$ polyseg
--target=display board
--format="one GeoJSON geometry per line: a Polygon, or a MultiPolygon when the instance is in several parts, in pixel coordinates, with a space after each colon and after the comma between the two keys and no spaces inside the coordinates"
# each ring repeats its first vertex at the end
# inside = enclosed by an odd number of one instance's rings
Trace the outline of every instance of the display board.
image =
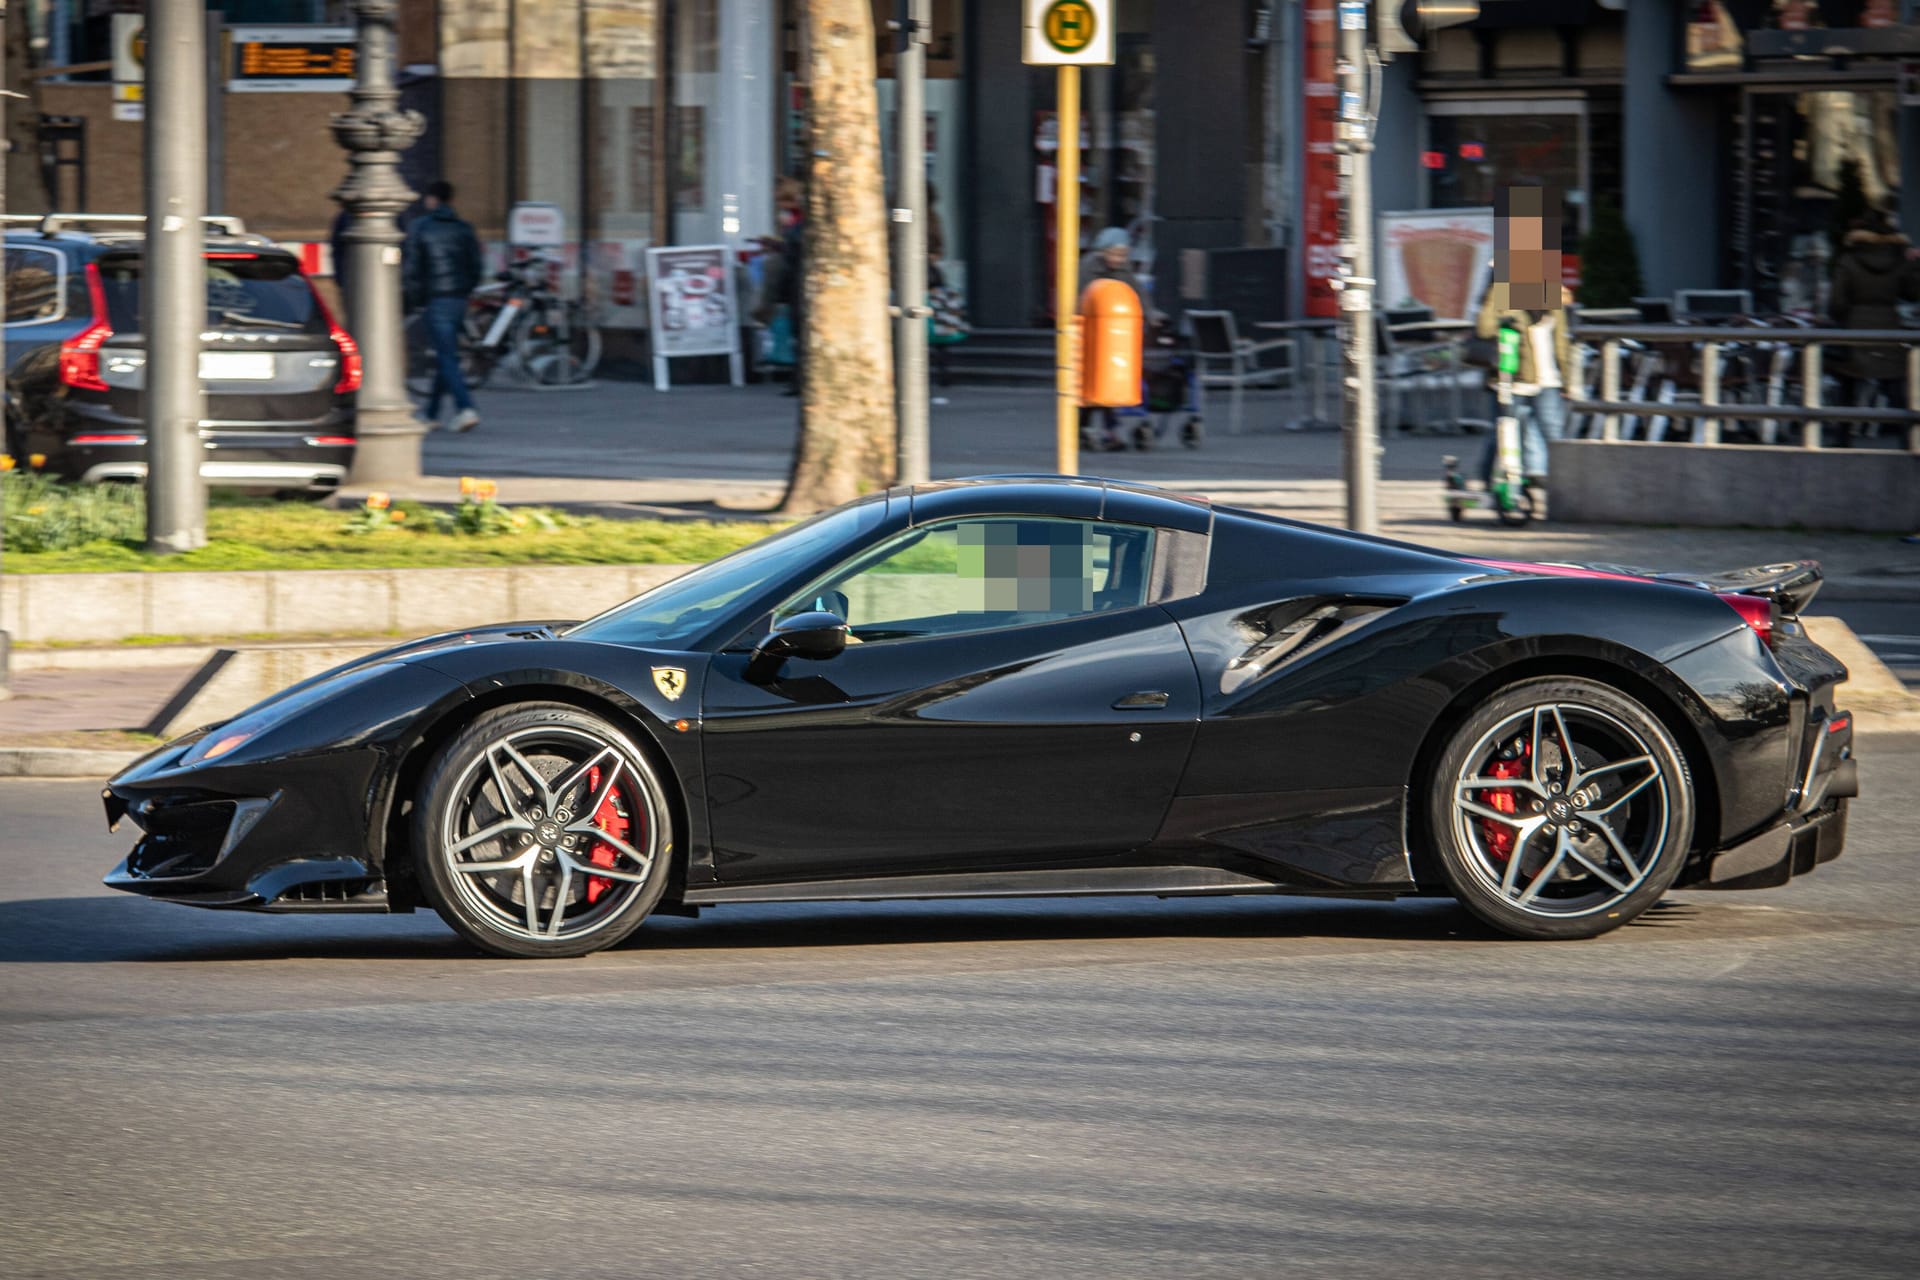
{"type": "Polygon", "coordinates": [[[736,295],[731,250],[725,245],[655,247],[647,250],[649,314],[656,390],[668,390],[670,358],[724,354],[730,358],[731,380],[735,386],[744,384],[740,340],[740,316],[736,295]]]}
{"type": "Polygon", "coordinates": [[[1378,306],[1384,310],[1416,304],[1430,308],[1437,319],[1471,319],[1476,315],[1478,303],[1488,283],[1494,250],[1494,210],[1489,207],[1391,212],[1380,214],[1376,254],[1380,284],[1377,295],[1378,306]]]}

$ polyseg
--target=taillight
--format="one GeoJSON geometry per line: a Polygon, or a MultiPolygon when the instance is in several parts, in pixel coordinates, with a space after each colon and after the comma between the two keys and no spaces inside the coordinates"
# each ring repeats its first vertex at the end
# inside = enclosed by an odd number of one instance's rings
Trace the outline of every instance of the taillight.
{"type": "Polygon", "coordinates": [[[363,370],[362,358],[356,341],[335,319],[318,291],[313,291],[314,301],[328,327],[330,339],[337,348],[340,358],[340,376],[333,389],[337,395],[355,392],[361,387],[363,370]]]}
{"type": "Polygon", "coordinates": [[[1775,624],[1775,606],[1769,598],[1747,595],[1729,594],[1720,596],[1767,645],[1772,646],[1775,624]]]}
{"type": "Polygon", "coordinates": [[[94,391],[105,391],[109,389],[100,372],[100,350],[114,332],[105,319],[107,311],[103,284],[97,263],[87,263],[85,276],[92,307],[93,320],[87,327],[61,343],[59,359],[59,380],[70,388],[94,391]]]}

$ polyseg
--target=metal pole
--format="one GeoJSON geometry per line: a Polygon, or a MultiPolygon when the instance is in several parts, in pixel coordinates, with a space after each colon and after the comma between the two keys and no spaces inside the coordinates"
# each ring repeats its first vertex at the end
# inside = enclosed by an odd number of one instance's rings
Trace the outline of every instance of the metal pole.
{"type": "Polygon", "coordinates": [[[1337,280],[1347,353],[1343,464],[1346,487],[1346,519],[1350,530],[1372,534],[1379,532],[1376,492],[1378,464],[1372,252],[1371,123],[1367,109],[1367,49],[1365,25],[1347,22],[1348,10],[1359,6],[1341,4],[1337,76],[1340,98],[1338,152],[1343,193],[1342,208],[1341,277],[1337,280]]]}
{"type": "Polygon", "coordinates": [[[930,40],[930,0],[898,0],[896,54],[896,159],[897,205],[893,212],[897,269],[895,343],[899,482],[920,484],[930,478],[929,406],[927,328],[927,238],[924,87],[925,50],[930,40]]]}
{"type": "Polygon", "coordinates": [[[1080,68],[1072,64],[1058,67],[1058,92],[1055,209],[1056,213],[1055,309],[1056,331],[1056,434],[1057,472],[1062,475],[1078,475],[1078,347],[1077,292],[1080,196],[1079,188],[1080,68]]]}
{"type": "Polygon", "coordinates": [[[207,188],[205,21],[200,5],[189,0],[151,0],[147,14],[145,165],[146,228],[142,322],[146,345],[145,416],[149,458],[147,485],[147,550],[156,553],[182,552],[205,546],[205,492],[199,471],[205,450],[199,431],[206,403],[198,369],[202,330],[207,318],[202,215],[207,188]]]}
{"type": "Polygon", "coordinates": [[[352,214],[344,235],[349,260],[348,327],[362,352],[363,378],[357,397],[357,444],[351,479],[359,485],[413,481],[420,475],[421,440],[428,426],[415,418],[404,387],[405,352],[401,308],[401,237],[396,220],[415,195],[399,175],[399,152],[412,145],[426,125],[419,112],[401,110],[394,77],[396,0],[356,0],[359,75],[351,95],[352,108],[331,118],[335,140],[349,152],[350,173],[330,195],[352,214]]]}
{"type": "Polygon", "coordinates": [[[224,163],[225,159],[224,108],[227,74],[224,35],[224,9],[210,8],[206,13],[207,193],[206,210],[213,214],[224,212],[224,163]]]}
{"type": "MultiPolygon", "coordinates": [[[[6,212],[6,162],[7,154],[5,58],[0,55],[0,215],[6,212]]],[[[0,700],[10,698],[10,634],[0,625],[0,700]]],[[[5,592],[3,520],[0,520],[0,624],[5,623],[4,596],[5,592]]],[[[5,0],[0,0],[0,54],[4,53],[4,34],[7,30],[5,0]]],[[[0,270],[0,316],[5,314],[5,273],[0,270]]],[[[5,435],[0,433],[0,452],[6,452],[5,435]]],[[[0,503],[0,515],[5,504],[0,503]]]]}

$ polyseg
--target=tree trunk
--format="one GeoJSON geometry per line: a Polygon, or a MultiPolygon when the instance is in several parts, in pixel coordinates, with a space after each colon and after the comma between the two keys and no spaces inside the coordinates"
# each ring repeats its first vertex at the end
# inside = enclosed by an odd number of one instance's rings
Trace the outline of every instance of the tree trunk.
{"type": "Polygon", "coordinates": [[[807,75],[811,93],[807,223],[802,258],[800,336],[801,422],[783,513],[801,514],[841,503],[890,484],[896,476],[896,442],[887,303],[889,270],[875,79],[875,47],[869,0],[805,0],[807,75]]]}

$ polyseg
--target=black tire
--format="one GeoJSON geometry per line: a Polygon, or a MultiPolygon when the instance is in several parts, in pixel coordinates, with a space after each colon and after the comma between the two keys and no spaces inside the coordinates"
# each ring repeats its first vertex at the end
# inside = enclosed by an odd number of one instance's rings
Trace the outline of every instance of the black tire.
{"type": "Polygon", "coordinates": [[[675,843],[664,778],[646,753],[623,729],[566,704],[527,702],[488,710],[437,752],[417,793],[412,832],[419,882],[428,901],[454,931],[486,953],[513,958],[559,958],[583,955],[618,943],[639,927],[666,889],[675,843]],[[496,868],[491,871],[460,870],[478,864],[496,868]]]}
{"type": "Polygon", "coordinates": [[[1523,485],[1512,506],[1502,506],[1496,498],[1493,506],[1501,524],[1508,527],[1520,527],[1526,525],[1534,516],[1534,501],[1530,492],[1523,485]]]}
{"type": "Polygon", "coordinates": [[[1428,833],[1449,887],[1464,907],[1492,927],[1517,938],[1572,939],[1598,936],[1630,921],[1665,894],[1686,861],[1694,824],[1693,787],[1684,757],[1660,720],[1634,699],[1598,682],[1574,677],[1545,677],[1510,684],[1475,709],[1454,729],[1428,780],[1428,833]],[[1468,780],[1506,783],[1499,787],[1473,786],[1468,780]]]}

